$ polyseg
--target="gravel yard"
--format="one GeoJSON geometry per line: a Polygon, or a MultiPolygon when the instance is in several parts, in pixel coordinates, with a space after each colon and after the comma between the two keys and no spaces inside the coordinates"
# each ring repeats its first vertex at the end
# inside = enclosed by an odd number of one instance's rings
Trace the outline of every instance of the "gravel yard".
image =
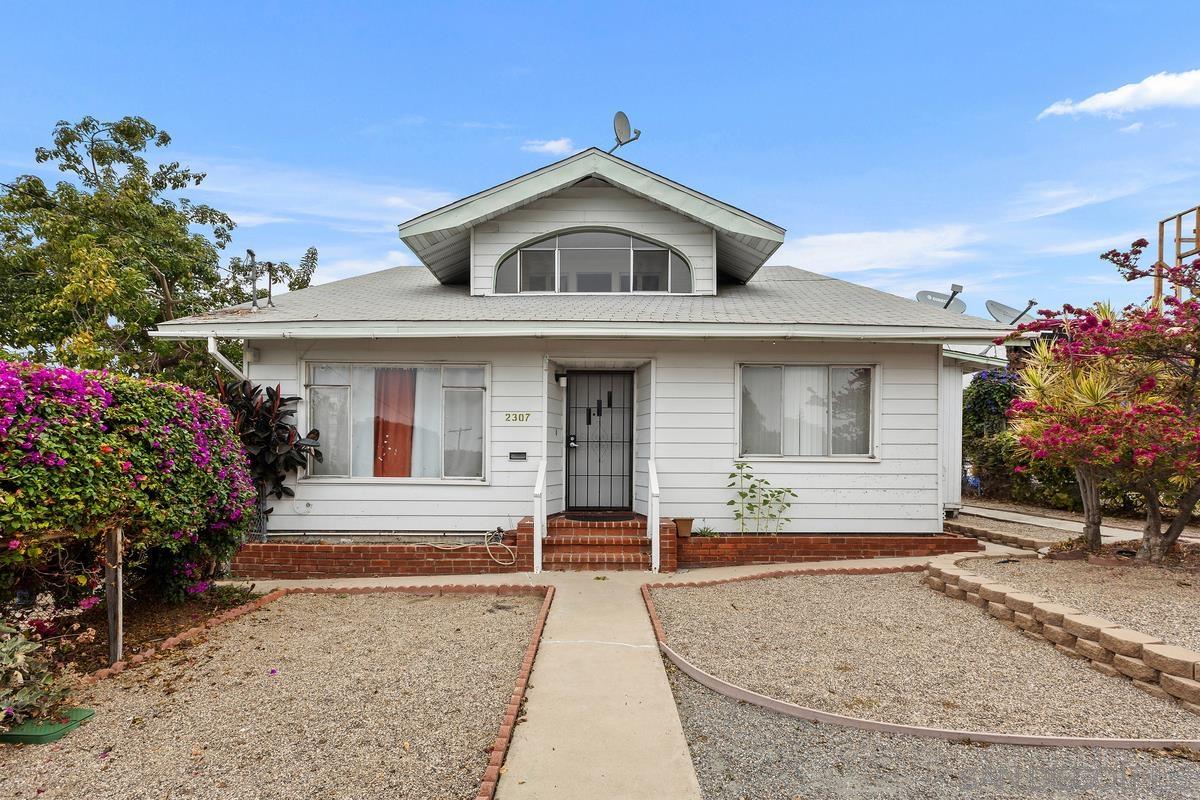
{"type": "Polygon", "coordinates": [[[1064,561],[1030,558],[1019,558],[1016,563],[1000,563],[998,558],[972,558],[958,562],[963,568],[1073,607],[1131,628],[1160,637],[1168,643],[1200,650],[1200,575],[1147,567],[1103,567],[1080,561],[1064,561]]]}
{"type": "Polygon", "coordinates": [[[1200,799],[1200,763],[1143,752],[1004,746],[976,746],[861,731],[805,722],[734,701],[709,690],[669,667],[668,671],[702,792],[706,800],[781,799],[832,800],[871,798],[954,800],[966,797],[988,800],[1095,798],[1102,800],[1200,799]]]}
{"type": "Polygon", "coordinates": [[[97,684],[80,696],[81,704],[96,709],[96,718],[54,745],[0,747],[0,796],[7,798],[275,798],[474,798],[542,602],[534,596],[456,595],[434,596],[390,593],[370,595],[291,595],[212,631],[207,641],[97,684]]]}
{"type": "Polygon", "coordinates": [[[964,513],[960,513],[954,521],[969,526],[988,530],[996,532],[1031,537],[1039,540],[1050,541],[1061,541],[1077,537],[1080,534],[1059,529],[993,519],[964,513]]]}
{"type": "Polygon", "coordinates": [[[1082,662],[1065,658],[1009,629],[965,603],[942,596],[921,585],[919,573],[872,576],[850,575],[807,576],[739,582],[706,587],[659,589],[653,595],[670,644],[692,663],[723,679],[776,698],[837,713],[907,724],[1019,733],[1144,738],[1200,738],[1200,719],[1169,702],[1154,699],[1126,682],[1099,675],[1082,662]]]}

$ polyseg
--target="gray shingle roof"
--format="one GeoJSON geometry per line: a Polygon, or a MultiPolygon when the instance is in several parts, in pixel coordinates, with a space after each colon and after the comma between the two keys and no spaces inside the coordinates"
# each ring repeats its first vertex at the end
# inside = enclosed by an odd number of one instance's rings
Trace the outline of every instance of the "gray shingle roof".
{"type": "Polygon", "coordinates": [[[610,295],[538,295],[470,296],[465,285],[442,285],[422,267],[398,267],[279,295],[273,307],[251,314],[245,305],[181,319],[158,326],[163,331],[190,324],[319,322],[443,322],[462,321],[695,323],[896,326],[951,329],[1007,329],[998,323],[943,310],[857,284],[792,267],[765,267],[746,285],[721,285],[716,296],[616,294],[610,295]]]}

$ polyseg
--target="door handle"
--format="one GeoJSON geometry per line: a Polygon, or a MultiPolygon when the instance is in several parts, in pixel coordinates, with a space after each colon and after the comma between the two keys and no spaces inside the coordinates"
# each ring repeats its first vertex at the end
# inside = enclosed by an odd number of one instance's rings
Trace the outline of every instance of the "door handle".
{"type": "Polygon", "coordinates": [[[568,437],[568,441],[567,443],[568,447],[573,448],[577,448],[576,435],[571,433],[568,437]]]}

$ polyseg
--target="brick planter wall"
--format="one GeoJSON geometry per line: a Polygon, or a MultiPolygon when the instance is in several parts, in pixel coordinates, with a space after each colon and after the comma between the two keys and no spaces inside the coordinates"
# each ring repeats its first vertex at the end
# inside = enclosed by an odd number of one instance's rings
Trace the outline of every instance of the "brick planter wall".
{"type": "MultiPolygon", "coordinates": [[[[505,537],[505,544],[517,548],[517,563],[507,566],[498,564],[490,558],[484,545],[480,544],[447,550],[423,543],[383,544],[319,544],[270,542],[245,544],[230,563],[233,577],[256,579],[286,579],[511,573],[532,570],[532,543],[511,534],[505,537]]],[[[491,552],[502,560],[509,560],[509,553],[494,545],[491,552]]]]}
{"type": "MultiPolygon", "coordinates": [[[[331,544],[271,542],[246,544],[232,559],[232,576],[247,579],[287,579],[482,574],[531,572],[533,554],[532,527],[523,525],[505,535],[504,543],[516,549],[516,564],[502,566],[491,559],[482,543],[446,550],[427,543],[384,544],[331,544]]],[[[796,534],[774,535],[728,535],[708,537],[677,538],[675,523],[666,519],[660,528],[661,573],[673,573],[679,568],[690,568],[870,558],[928,556],[983,549],[974,539],[953,535],[907,535],[857,534],[837,536],[796,534]]],[[[504,561],[509,557],[506,552],[493,545],[492,552],[504,561]]]]}
{"type": "Polygon", "coordinates": [[[838,535],[785,534],[781,535],[728,535],[682,538],[677,539],[677,564],[679,568],[690,568],[868,558],[928,556],[982,549],[981,545],[973,539],[950,534],[910,535],[866,534],[838,535]]]}

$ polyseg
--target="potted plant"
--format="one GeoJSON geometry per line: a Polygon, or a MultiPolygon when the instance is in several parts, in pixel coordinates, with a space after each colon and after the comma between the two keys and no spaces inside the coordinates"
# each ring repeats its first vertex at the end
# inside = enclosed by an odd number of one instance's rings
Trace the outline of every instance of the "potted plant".
{"type": "Polygon", "coordinates": [[[684,518],[676,517],[674,520],[677,530],[677,536],[681,538],[690,538],[695,518],[684,518]]]}
{"type": "Polygon", "coordinates": [[[31,640],[15,628],[0,624],[0,733],[0,742],[15,744],[37,744],[55,741],[94,715],[93,710],[68,706],[71,682],[56,669],[53,660],[38,642],[31,640]]]}

